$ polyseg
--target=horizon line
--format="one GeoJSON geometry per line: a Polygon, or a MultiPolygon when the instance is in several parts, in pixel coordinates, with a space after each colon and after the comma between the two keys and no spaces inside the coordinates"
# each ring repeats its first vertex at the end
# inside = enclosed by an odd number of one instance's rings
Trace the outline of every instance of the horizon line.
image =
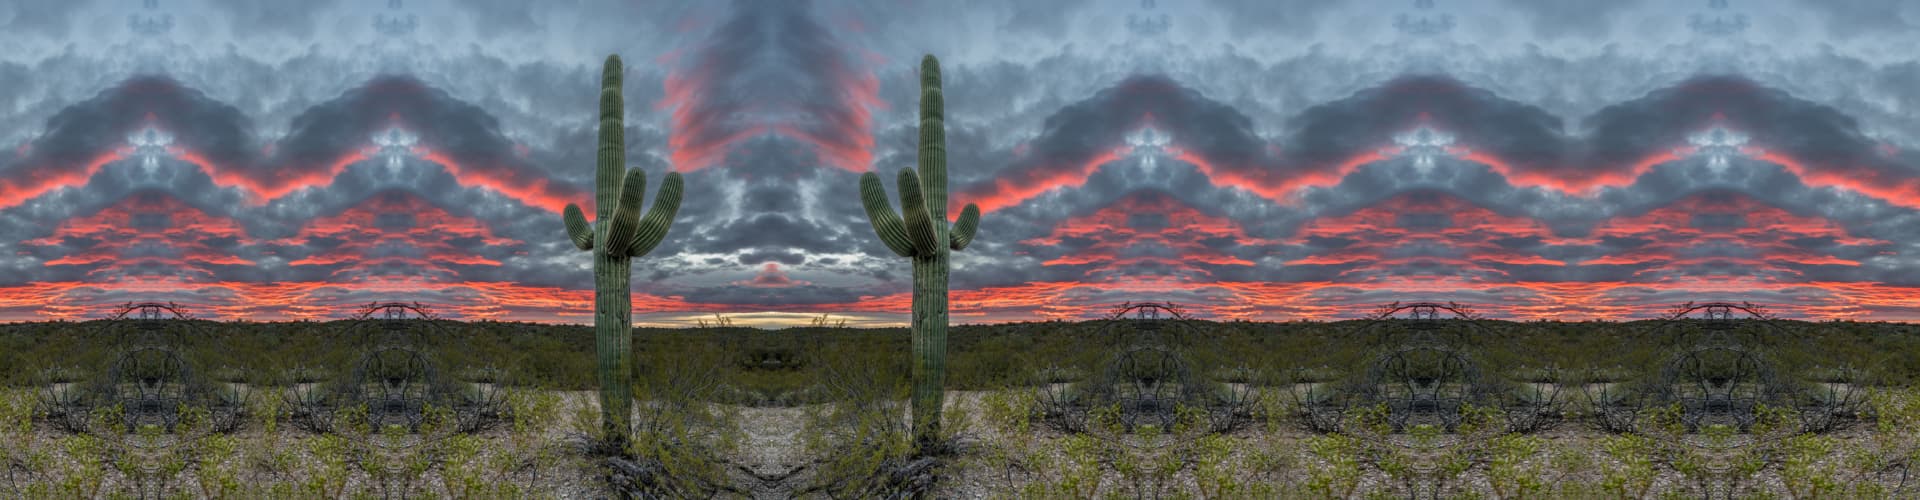
{"type": "MultiPolygon", "coordinates": [[[[679,323],[648,323],[634,322],[632,328],[677,330],[682,329],[707,329],[711,328],[777,330],[805,328],[850,329],[860,330],[902,328],[910,327],[909,323],[869,323],[840,326],[815,325],[798,323],[786,324],[704,325],[679,323]]],[[[1572,320],[1551,319],[1438,318],[1439,321],[1483,321],[1513,323],[1623,323],[1671,320],[1663,317],[1644,317],[1640,318],[1591,318],[1572,320]]],[[[1810,323],[1844,323],[1910,325],[1920,325],[1920,320],[1866,320],[1846,318],[1811,319],[1787,318],[1731,318],[1732,322],[1753,320],[1810,323]]],[[[1278,320],[1187,318],[1183,320],[1217,323],[1259,323],[1276,324],[1299,323],[1332,323],[1375,320],[1369,316],[1337,319],[1323,319],[1301,318],[1278,320]]],[[[325,319],[285,319],[260,321],[243,318],[231,319],[183,318],[189,321],[195,320],[226,324],[246,323],[251,324],[328,323],[359,320],[353,318],[344,317],[325,319]]],[[[950,326],[993,326],[1050,323],[1080,323],[1111,320],[1144,320],[1139,318],[1084,318],[1071,320],[1055,319],[968,323],[950,323],[950,326]]],[[[572,327],[593,327],[593,323],[563,322],[549,322],[526,320],[431,318],[437,320],[461,323],[501,323],[572,327]]],[[[83,323],[114,320],[110,318],[101,317],[78,320],[61,318],[38,320],[0,320],[0,326],[28,325],[52,323],[83,323]]],[[[1705,320],[1704,318],[1688,317],[1681,320],[1705,320]]],[[[1175,320],[1175,318],[1157,318],[1148,320],[1175,320]]],[[[1411,320],[1414,318],[1388,318],[1396,320],[1411,320]]],[[[413,321],[424,318],[405,318],[413,321]]]]}

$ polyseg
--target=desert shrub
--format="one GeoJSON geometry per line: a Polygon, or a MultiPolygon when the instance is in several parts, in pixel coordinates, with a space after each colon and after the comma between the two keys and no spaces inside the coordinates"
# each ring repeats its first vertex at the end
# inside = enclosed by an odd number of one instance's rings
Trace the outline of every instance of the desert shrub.
{"type": "MultiPolygon", "coordinates": [[[[1689,324],[1655,332],[1648,322],[1498,322],[1464,336],[1501,398],[1495,416],[1518,417],[1549,385],[1567,396],[1534,416],[1563,414],[1599,424],[1605,407],[1621,418],[1597,444],[1540,444],[1529,436],[1503,436],[1461,448],[1476,451],[1464,462],[1449,454],[1433,464],[1464,464],[1484,491],[1449,490],[1462,495],[1576,498],[1707,494],[1714,481],[1735,483],[1741,494],[1900,498],[1916,492],[1899,481],[1920,458],[1920,338],[1908,326],[1870,323],[1780,321],[1777,329],[1742,326],[1731,334],[1770,358],[1794,395],[1772,411],[1811,431],[1824,404],[1838,433],[1806,437],[1739,429],[1671,429],[1670,408],[1635,399],[1654,392],[1651,379],[1676,343],[1707,333],[1689,324]],[[1734,451],[1667,446],[1667,437],[1713,446],[1748,446],[1734,451]],[[1859,398],[1826,388],[1860,388],[1859,398]]],[[[1341,402],[1339,387],[1379,349],[1351,332],[1354,322],[1230,323],[1195,321],[1185,342],[1197,375],[1253,390],[1247,416],[1264,425],[1198,440],[1179,451],[1119,460],[1110,445],[1033,430],[1038,384],[1078,382],[1100,372],[1100,322],[1045,322],[954,326],[949,333],[948,389],[983,392],[978,413],[948,415],[949,430],[1036,437],[1020,446],[980,446],[1008,487],[1043,497],[1152,494],[1151,480],[1178,456],[1180,481],[1215,496],[1268,497],[1252,483],[1282,484],[1286,493],[1337,496],[1393,495],[1406,489],[1350,486],[1410,478],[1408,456],[1359,438],[1367,429],[1330,426],[1298,441],[1290,423],[1315,408],[1330,408],[1337,421],[1372,410],[1366,401],[1341,402]],[[1281,471],[1255,481],[1229,477],[1236,467],[1281,471]],[[1307,450],[1292,460],[1275,450],[1307,450]],[[1320,390],[1304,399],[1291,391],[1320,390]]],[[[943,457],[921,457],[904,439],[908,338],[905,328],[856,329],[816,327],[771,331],[738,328],[635,329],[635,384],[644,402],[627,476],[658,494],[704,495],[752,483],[734,475],[738,418],[727,405],[807,407],[810,460],[795,489],[846,496],[915,491],[943,457]]],[[[264,431],[258,442],[215,438],[180,467],[195,479],[168,482],[169,492],[239,497],[344,496],[379,493],[357,486],[370,477],[351,441],[339,446],[294,426],[300,401],[286,390],[301,383],[334,382],[349,373],[359,354],[331,322],[194,323],[204,334],[182,347],[202,376],[253,387],[247,431],[264,431]],[[334,476],[335,454],[345,456],[345,480],[334,476]]],[[[534,472],[576,453],[552,443],[546,429],[565,426],[562,408],[548,390],[593,391],[592,328],[583,325],[453,322],[429,347],[452,377],[486,381],[489,366],[510,375],[505,429],[482,443],[458,437],[434,453],[480,460],[413,486],[412,495],[516,496],[528,490],[476,490],[451,484],[537,482],[534,472]]],[[[19,398],[34,401],[55,381],[82,382],[95,377],[113,360],[115,339],[95,322],[6,324],[0,331],[0,425],[20,425],[19,398]]],[[[11,483],[0,484],[0,497],[55,497],[107,494],[126,489],[113,441],[62,435],[43,411],[25,424],[53,437],[1,434],[11,483]]],[[[585,409],[582,433],[594,432],[598,415],[589,404],[585,409]]],[[[77,414],[84,428],[93,408],[77,414]]]]}
{"type": "MultiPolygon", "coordinates": [[[[814,472],[803,479],[794,491],[801,496],[822,495],[834,498],[902,497],[923,494],[932,487],[933,473],[952,452],[962,435],[969,433],[972,419],[955,405],[946,409],[938,442],[917,449],[908,415],[908,387],[904,368],[893,363],[865,362],[859,357],[848,356],[820,363],[821,384],[829,402],[808,407],[803,442],[814,472]]],[[[904,365],[906,356],[895,353],[887,358],[896,358],[904,365]]]]}
{"type": "MultiPolygon", "coordinates": [[[[709,497],[722,493],[743,494],[727,458],[739,447],[738,410],[713,403],[714,395],[726,383],[719,375],[718,348],[705,351],[689,351],[686,356],[659,356],[637,366],[633,390],[636,414],[630,440],[622,450],[595,449],[610,470],[613,488],[621,494],[644,497],[709,497]]],[[[594,446],[609,443],[598,424],[598,409],[581,404],[573,426],[594,446]]],[[[541,402],[522,402],[537,408],[541,402]]]]}
{"type": "Polygon", "coordinates": [[[53,457],[46,448],[47,444],[43,438],[35,433],[34,418],[36,403],[34,394],[27,390],[0,387],[0,467],[5,469],[5,484],[0,484],[0,491],[11,497],[46,496],[50,491],[48,471],[53,465],[53,457]]]}
{"type": "Polygon", "coordinates": [[[1031,423],[1037,415],[1036,399],[1034,393],[1027,390],[1009,389],[990,392],[981,397],[982,417],[990,427],[1003,432],[1019,435],[1028,433],[1031,429],[1031,423]]]}

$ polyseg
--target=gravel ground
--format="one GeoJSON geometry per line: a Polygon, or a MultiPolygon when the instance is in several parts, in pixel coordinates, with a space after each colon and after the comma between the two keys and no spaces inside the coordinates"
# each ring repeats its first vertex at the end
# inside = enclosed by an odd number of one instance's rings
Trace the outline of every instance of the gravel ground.
{"type": "MultiPolygon", "coordinates": [[[[978,499],[1018,497],[1027,486],[1058,484],[1072,460],[1063,448],[1069,437],[1036,423],[1028,433],[1011,434],[981,420],[984,392],[951,391],[946,403],[971,415],[965,423],[949,422],[949,427],[964,429],[959,439],[961,452],[945,459],[933,497],[978,499]]],[[[552,456],[535,469],[521,469],[497,480],[518,484],[542,498],[611,498],[597,465],[574,445],[579,442],[573,419],[578,409],[597,419],[593,391],[561,392],[555,417],[535,435],[516,439],[508,429],[497,427],[478,435],[488,444],[477,462],[484,463],[502,450],[547,451],[552,456]]],[[[737,407],[739,446],[734,456],[724,457],[754,498],[789,498],[793,489],[806,482],[809,468],[816,460],[804,446],[809,407],[737,407]]],[[[1232,446],[1223,465],[1231,476],[1278,485],[1281,497],[1301,497],[1309,477],[1328,466],[1306,444],[1317,436],[1290,426],[1278,429],[1243,429],[1227,436],[1232,446]],[[1254,459],[1261,454],[1275,455],[1264,461],[1254,459]]],[[[243,484],[302,483],[320,463],[302,444],[313,436],[284,424],[278,436],[266,436],[256,422],[231,435],[238,443],[236,457],[226,462],[243,484]],[[269,465],[277,453],[292,461],[289,468],[269,465]]],[[[1523,461],[1524,467],[1553,484],[1599,484],[1607,470],[1620,466],[1600,444],[1608,436],[1573,422],[1535,435],[1544,441],[1543,451],[1523,461]],[[1567,470],[1556,463],[1555,452],[1584,456],[1586,465],[1567,470]]],[[[40,467],[39,478],[55,484],[82,470],[64,446],[72,437],[41,422],[29,434],[0,430],[1,457],[18,458],[35,450],[47,452],[49,462],[40,467]]],[[[1864,425],[1830,435],[1838,441],[1832,455],[1819,464],[1838,468],[1855,453],[1895,439],[1864,425]]],[[[1098,477],[1100,495],[1115,494],[1130,498],[1149,495],[1130,489],[1134,483],[1114,470],[1110,455],[1104,455],[1098,477]]],[[[1361,470],[1356,496],[1398,483],[1376,467],[1361,470]]],[[[1487,469],[1481,465],[1448,480],[1487,493],[1487,469]]],[[[1782,491],[1779,468],[1771,466],[1745,481],[1782,491]]],[[[1171,477],[1170,490],[1193,491],[1198,483],[1191,465],[1171,477]]],[[[127,476],[108,467],[101,491],[127,490],[131,485],[127,476]]],[[[1687,480],[1668,468],[1655,476],[1652,495],[1687,480]]],[[[445,495],[441,474],[432,470],[415,482],[437,496],[445,495]]],[[[176,491],[199,498],[198,486],[189,478],[175,480],[176,491]]],[[[1842,481],[1881,481],[1892,487],[1897,477],[1861,478],[1838,473],[1842,481]]],[[[355,474],[349,490],[365,487],[366,474],[355,474]]],[[[1132,449],[1150,455],[1170,449],[1142,447],[1131,442],[1132,449]]],[[[12,497],[9,484],[0,483],[0,497],[12,497]]]]}

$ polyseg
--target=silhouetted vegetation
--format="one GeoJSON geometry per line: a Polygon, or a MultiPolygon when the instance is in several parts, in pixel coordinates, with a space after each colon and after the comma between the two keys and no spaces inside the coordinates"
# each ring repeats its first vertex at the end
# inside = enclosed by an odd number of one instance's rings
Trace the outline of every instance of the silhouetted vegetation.
{"type": "MultiPolygon", "coordinates": [[[[731,402],[757,406],[788,405],[820,400],[809,392],[822,378],[821,359],[847,359],[899,368],[879,372],[906,378],[907,328],[841,328],[799,327],[776,330],[733,328],[634,328],[637,366],[647,366],[654,357],[692,357],[730,368],[719,372],[729,389],[718,393],[731,402]]],[[[1489,322],[1491,331],[1463,333],[1486,371],[1523,377],[1549,369],[1605,379],[1655,370],[1679,338],[1696,333],[1677,328],[1657,336],[1647,332],[1648,322],[1489,322]]],[[[1354,321],[1265,323],[1195,321],[1192,330],[1169,333],[1188,347],[1194,367],[1251,370],[1250,378],[1269,382],[1307,375],[1329,378],[1374,356],[1381,339],[1353,336],[1354,321]]],[[[983,390],[1023,387],[1047,373],[1095,373],[1103,359],[1101,331],[1108,320],[1078,322],[1039,322],[953,326],[949,337],[948,390],[983,390]]],[[[513,383],[563,390],[594,390],[593,333],[590,326],[481,321],[451,322],[447,336],[424,347],[454,371],[492,367],[510,374],[513,383]]],[[[1781,321],[1781,330],[1759,329],[1743,334],[1767,349],[1781,372],[1819,377],[1858,369],[1873,385],[1920,386],[1920,324],[1781,321]]],[[[284,385],[305,370],[327,372],[348,366],[359,356],[343,331],[344,321],[226,323],[191,319],[204,337],[184,339],[182,349],[192,366],[243,371],[265,385],[284,385]]],[[[0,330],[0,384],[34,386],[45,376],[82,376],[111,362],[113,338],[97,321],[17,323],[0,330]]]]}

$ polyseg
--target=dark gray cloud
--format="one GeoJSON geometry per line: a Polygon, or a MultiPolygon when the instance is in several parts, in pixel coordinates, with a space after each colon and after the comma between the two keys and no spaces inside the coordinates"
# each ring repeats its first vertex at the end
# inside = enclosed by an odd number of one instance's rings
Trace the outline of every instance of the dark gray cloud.
{"type": "Polygon", "coordinates": [[[1657,152],[1684,145],[1687,138],[1714,126],[1725,126],[1749,137],[1755,147],[1784,154],[1804,163],[1806,168],[1848,176],[1863,182],[1904,181],[1920,173],[1920,167],[1889,155],[1881,142],[1864,135],[1858,120],[1832,107],[1792,96],[1784,90],[1763,86],[1743,77],[1705,76],[1688,80],[1650,93],[1641,98],[1610,106],[1587,118],[1583,124],[1592,136],[1589,147],[1596,163],[1603,165],[1629,164],[1657,152]]]}
{"type": "Polygon", "coordinates": [[[334,8],[339,0],[306,0],[286,2],[278,1],[231,0],[205,0],[209,5],[227,14],[228,30],[244,36],[276,35],[300,38],[312,38],[319,28],[320,13],[334,8]]]}
{"type": "Polygon", "coordinates": [[[1840,1],[1798,0],[1799,3],[1821,14],[1829,33],[1839,38],[1850,38],[1879,32],[1912,33],[1920,24],[1920,9],[1911,2],[1899,0],[1864,0],[1840,1]]]}
{"type": "Polygon", "coordinates": [[[1394,136],[1424,125],[1445,131],[1472,148],[1487,150],[1529,169],[1566,169],[1570,145],[1562,129],[1561,119],[1539,108],[1500,97],[1488,90],[1475,88],[1446,76],[1405,76],[1359,92],[1344,99],[1310,107],[1292,119],[1281,150],[1286,160],[1313,165],[1337,164],[1369,150],[1393,144],[1394,136]]]}
{"type": "Polygon", "coordinates": [[[1226,13],[1230,31],[1234,36],[1275,35],[1291,38],[1311,38],[1319,34],[1327,11],[1339,5],[1337,0],[1209,0],[1210,4],[1226,13]]]}
{"type": "Polygon", "coordinates": [[[78,170],[129,141],[129,136],[150,126],[169,130],[179,143],[203,152],[216,161],[246,160],[252,154],[251,125],[238,109],[211,99],[164,76],[135,76],[90,98],[66,107],[46,120],[43,134],[24,147],[27,154],[4,167],[0,174],[17,186],[53,176],[56,172],[78,170]]]}
{"type": "Polygon", "coordinates": [[[1617,17],[1624,11],[1632,10],[1639,0],[1622,0],[1597,2],[1580,0],[1503,0],[1504,5],[1523,13],[1533,22],[1532,33],[1535,37],[1550,39],[1572,36],[1595,38],[1608,35],[1617,17]]]}
{"type": "Polygon", "coordinates": [[[128,298],[110,277],[182,279],[180,297],[239,312],[250,296],[367,301],[392,292],[358,287],[352,279],[408,281],[422,300],[486,304],[551,318],[554,308],[513,302],[515,294],[580,293],[589,261],[565,242],[553,205],[583,199],[592,180],[598,62],[610,52],[626,58],[628,163],[656,178],[673,169],[687,175],[687,202],[666,243],[636,263],[635,287],[643,307],[742,310],[862,309],[861,296],[891,297],[908,290],[907,266],[874,238],[855,194],[858,171],[894,172],[914,163],[918,57],[933,52],[945,62],[953,198],[992,205],[973,246],[954,257],[956,297],[975,297],[984,286],[1020,302],[955,306],[998,319],[1071,314],[1110,301],[1170,298],[1228,314],[1324,316],[1329,309],[1409,298],[1443,288],[1511,315],[1556,309],[1608,314],[1709,289],[1751,289],[1754,299],[1863,311],[1865,283],[1915,284],[1915,200],[1916,63],[1893,47],[1913,46],[1913,8],[1897,2],[1732,2],[1723,10],[1696,3],[1438,0],[1424,10],[1411,2],[1241,1],[901,3],[863,0],[686,2],[577,0],[538,5],[490,0],[278,3],[163,0],[152,10],[133,2],[0,3],[0,79],[0,188],[22,194],[0,210],[0,290],[81,301],[128,298]],[[165,154],[133,154],[75,179],[73,166],[126,144],[151,117],[208,168],[165,154]],[[1418,123],[1446,134],[1474,157],[1439,151],[1371,157],[1418,123]],[[1716,122],[1764,152],[1664,156],[1716,122]],[[417,134],[428,155],[397,154],[341,165],[394,123],[417,134]],[[1414,36],[1394,24],[1401,14],[1451,16],[1453,29],[1414,36]],[[1711,36],[1687,25],[1692,15],[1741,16],[1752,24],[1711,36]],[[141,33],[127,19],[172,14],[172,31],[141,33]],[[413,31],[381,33],[376,18],[417,18],[413,31]],[[373,239],[320,230],[352,218],[373,239]],[[1128,20],[1152,17],[1167,28],[1131,29],[1128,20]],[[1137,133],[1150,124],[1165,144],[1137,133]]]}
{"type": "Polygon", "coordinates": [[[469,182],[480,182],[525,197],[524,203],[551,209],[564,202],[583,198],[584,187],[548,182],[545,169],[526,160],[520,150],[526,148],[503,135],[500,120],[484,110],[410,77],[381,76],[296,116],[286,137],[275,143],[275,157],[266,161],[281,178],[303,169],[327,168],[343,156],[368,147],[376,134],[393,126],[417,135],[418,145],[448,161],[469,182]]]}
{"type": "Polygon", "coordinates": [[[16,33],[32,33],[52,37],[64,37],[69,36],[77,12],[89,6],[92,0],[58,1],[14,0],[0,0],[0,31],[16,33]]]}

